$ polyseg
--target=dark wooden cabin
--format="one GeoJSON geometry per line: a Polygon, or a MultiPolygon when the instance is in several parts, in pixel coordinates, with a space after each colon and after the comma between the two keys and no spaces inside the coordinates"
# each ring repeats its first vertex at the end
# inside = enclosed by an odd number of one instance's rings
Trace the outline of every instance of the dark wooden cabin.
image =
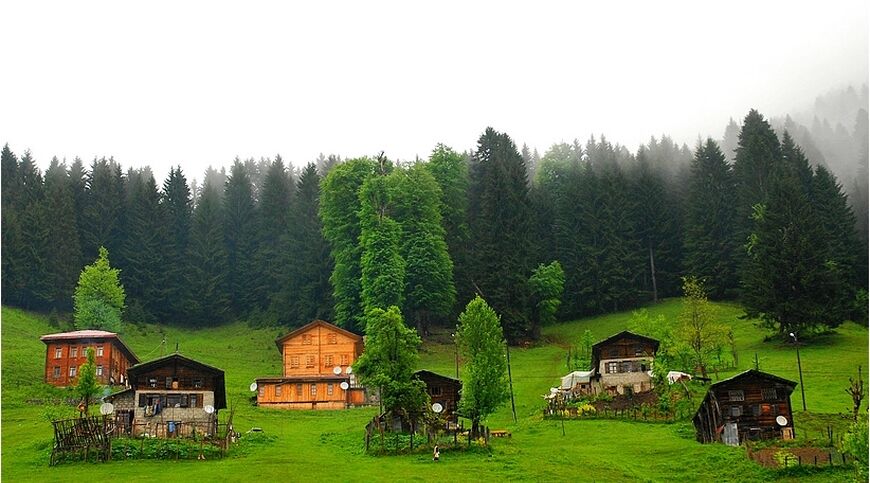
{"type": "Polygon", "coordinates": [[[600,390],[613,394],[623,394],[649,391],[652,387],[652,382],[649,373],[656,353],[659,347],[659,341],[654,339],[627,331],[623,331],[598,342],[592,346],[592,363],[591,368],[595,373],[594,378],[600,390]]]}
{"type": "Polygon", "coordinates": [[[49,384],[62,387],[75,385],[78,380],[78,371],[87,360],[87,349],[93,349],[95,358],[96,377],[101,385],[124,385],[128,367],[138,363],[139,359],[123,342],[116,333],[98,330],[80,330],[76,331],[44,335],[40,339],[46,346],[44,381],[49,384]]]}
{"type": "Polygon", "coordinates": [[[213,434],[216,429],[218,410],[226,408],[226,400],[224,374],[222,370],[175,353],[128,368],[128,380],[131,386],[129,390],[105,398],[116,405],[116,418],[120,411],[129,411],[127,418],[134,434],[145,433],[158,436],[186,436],[195,433],[213,434]],[[212,413],[206,410],[213,408],[212,413]]]}
{"type": "Polygon", "coordinates": [[[432,404],[439,403],[443,408],[442,415],[449,421],[455,421],[462,386],[462,382],[454,378],[445,376],[426,370],[419,370],[414,373],[414,376],[424,382],[432,404]]]}
{"type": "Polygon", "coordinates": [[[703,443],[720,441],[730,445],[737,445],[746,440],[775,439],[794,439],[794,427],[790,397],[797,383],[774,375],[751,369],[724,380],[712,384],[693,419],[697,440],[703,443]]]}

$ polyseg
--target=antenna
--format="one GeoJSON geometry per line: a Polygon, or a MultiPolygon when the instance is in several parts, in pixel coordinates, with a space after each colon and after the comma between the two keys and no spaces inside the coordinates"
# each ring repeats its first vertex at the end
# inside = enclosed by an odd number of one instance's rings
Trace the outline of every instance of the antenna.
{"type": "Polygon", "coordinates": [[[442,412],[443,410],[443,406],[439,403],[435,402],[437,403],[433,403],[431,407],[434,413],[435,412],[437,414],[442,412]]]}
{"type": "Polygon", "coordinates": [[[208,414],[212,414],[215,412],[215,408],[211,405],[207,405],[202,409],[208,414]]]}

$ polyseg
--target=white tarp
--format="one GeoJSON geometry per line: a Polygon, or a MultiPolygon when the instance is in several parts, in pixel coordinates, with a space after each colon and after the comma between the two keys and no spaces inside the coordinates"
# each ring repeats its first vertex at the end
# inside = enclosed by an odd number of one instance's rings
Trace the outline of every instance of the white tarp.
{"type": "Polygon", "coordinates": [[[574,388],[578,384],[588,384],[593,373],[593,371],[574,371],[563,377],[562,376],[560,388],[564,390],[569,390],[574,388]]]}
{"type": "Polygon", "coordinates": [[[667,378],[670,384],[673,384],[682,379],[692,380],[692,376],[686,373],[678,371],[668,371],[667,378]]]}

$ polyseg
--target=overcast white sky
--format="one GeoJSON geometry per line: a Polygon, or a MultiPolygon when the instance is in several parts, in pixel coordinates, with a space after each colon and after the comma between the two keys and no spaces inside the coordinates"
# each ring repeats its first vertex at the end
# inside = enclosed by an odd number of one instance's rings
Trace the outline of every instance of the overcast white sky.
{"type": "Polygon", "coordinates": [[[393,159],[424,157],[441,141],[459,150],[472,148],[487,125],[508,133],[521,146],[524,141],[544,152],[552,143],[600,133],[633,149],[651,136],[666,133],[692,146],[698,135],[720,137],[730,116],[739,120],[753,106],[769,117],[808,106],[816,96],[834,88],[868,82],[868,7],[865,1],[692,1],[656,2],[412,2],[238,2],[234,6],[213,2],[3,2],[0,6],[0,143],[7,142],[18,155],[29,148],[44,168],[53,155],[63,158],[113,156],[125,167],[150,165],[161,180],[171,165],[181,164],[189,177],[201,178],[206,165],[229,165],[234,157],[282,156],[299,167],[322,152],[354,156],[384,152],[393,159]]]}

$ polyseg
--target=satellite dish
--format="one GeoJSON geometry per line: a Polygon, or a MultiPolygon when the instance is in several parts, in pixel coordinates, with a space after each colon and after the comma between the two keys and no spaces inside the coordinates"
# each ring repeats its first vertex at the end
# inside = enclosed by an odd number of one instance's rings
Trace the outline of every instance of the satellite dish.
{"type": "Polygon", "coordinates": [[[346,369],[346,374],[352,374],[353,370],[352,372],[352,367],[348,366],[346,369]]]}
{"type": "Polygon", "coordinates": [[[256,391],[258,387],[256,382],[252,382],[250,386],[249,387],[250,391],[256,391]]]}
{"type": "Polygon", "coordinates": [[[780,426],[786,426],[788,423],[788,421],[786,417],[784,416],[777,416],[776,421],[780,426]]]}
{"type": "Polygon", "coordinates": [[[336,366],[333,368],[333,372],[336,376],[337,375],[341,374],[342,370],[340,366],[336,366]]]}
{"type": "Polygon", "coordinates": [[[100,407],[100,413],[103,415],[107,415],[111,414],[114,410],[114,408],[113,404],[106,402],[108,403],[103,403],[100,407]]]}
{"type": "Polygon", "coordinates": [[[211,405],[207,405],[203,408],[206,413],[211,414],[215,412],[215,408],[211,405]]]}
{"type": "Polygon", "coordinates": [[[435,402],[437,403],[433,403],[431,407],[434,412],[437,413],[441,413],[443,410],[443,406],[439,403],[435,402]]]}
{"type": "Polygon", "coordinates": [[[349,388],[349,384],[345,381],[342,381],[340,385],[341,389],[346,390],[349,388]]]}

